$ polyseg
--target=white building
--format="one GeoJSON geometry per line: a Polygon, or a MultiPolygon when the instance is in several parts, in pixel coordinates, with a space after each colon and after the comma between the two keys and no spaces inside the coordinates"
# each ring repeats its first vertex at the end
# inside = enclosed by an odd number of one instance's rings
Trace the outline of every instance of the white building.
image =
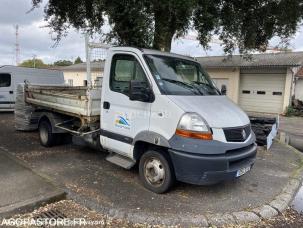
{"type": "Polygon", "coordinates": [[[291,104],[291,99],[295,92],[296,96],[302,98],[303,94],[303,78],[301,77],[295,80],[297,74],[303,65],[303,52],[286,52],[282,53],[260,54],[253,55],[248,59],[238,55],[233,56],[229,58],[225,56],[205,57],[197,58],[201,65],[206,69],[219,88],[223,84],[225,84],[227,88],[227,96],[231,99],[246,111],[254,112],[275,113],[281,113],[285,112],[287,107],[291,104]]]}
{"type": "MultiPolygon", "coordinates": [[[[61,70],[64,74],[64,78],[66,83],[74,86],[80,86],[84,85],[84,80],[86,79],[87,71],[86,63],[79,63],[81,64],[76,64],[64,67],[56,68],[61,70]]],[[[91,67],[92,83],[98,77],[103,77],[104,65],[105,61],[101,61],[97,62],[91,62],[91,67]]]]}
{"type": "Polygon", "coordinates": [[[301,69],[296,75],[295,92],[295,98],[299,100],[303,101],[303,66],[301,69]]]}

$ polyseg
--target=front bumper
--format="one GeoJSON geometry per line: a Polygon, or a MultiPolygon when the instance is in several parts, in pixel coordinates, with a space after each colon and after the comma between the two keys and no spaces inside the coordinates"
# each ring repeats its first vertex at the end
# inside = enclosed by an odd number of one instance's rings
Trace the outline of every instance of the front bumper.
{"type": "Polygon", "coordinates": [[[173,149],[169,149],[170,156],[172,160],[177,180],[191,184],[204,185],[214,184],[219,182],[236,178],[237,171],[242,168],[247,167],[252,167],[256,159],[257,147],[255,143],[249,145],[244,147],[226,151],[224,154],[202,154],[190,153],[173,149]]]}

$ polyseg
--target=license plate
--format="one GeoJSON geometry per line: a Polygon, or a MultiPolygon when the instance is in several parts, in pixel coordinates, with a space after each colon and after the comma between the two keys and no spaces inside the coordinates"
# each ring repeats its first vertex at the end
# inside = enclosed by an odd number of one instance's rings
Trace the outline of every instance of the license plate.
{"type": "Polygon", "coordinates": [[[250,167],[245,167],[238,170],[236,174],[236,177],[239,177],[243,175],[249,171],[250,171],[251,167],[249,166],[250,167]]]}

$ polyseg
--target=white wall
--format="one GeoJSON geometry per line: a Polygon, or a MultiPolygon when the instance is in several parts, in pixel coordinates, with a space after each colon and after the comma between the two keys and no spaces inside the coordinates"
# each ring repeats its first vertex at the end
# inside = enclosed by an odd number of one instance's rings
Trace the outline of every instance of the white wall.
{"type": "Polygon", "coordinates": [[[295,87],[295,98],[300,100],[303,101],[303,78],[301,78],[297,80],[295,87]]]}
{"type": "Polygon", "coordinates": [[[209,73],[209,74],[212,79],[223,80],[228,80],[227,91],[227,96],[236,103],[238,103],[239,91],[240,72],[239,68],[209,68],[205,70],[209,73]]]}
{"type": "MultiPolygon", "coordinates": [[[[68,80],[73,80],[73,86],[83,86],[83,82],[86,78],[86,72],[79,72],[65,71],[64,74],[64,79],[67,84],[68,82],[68,80]]],[[[93,83],[94,81],[97,77],[103,76],[103,72],[91,72],[92,78],[93,83]]]]}
{"type": "Polygon", "coordinates": [[[287,108],[291,103],[291,95],[292,97],[291,93],[292,89],[291,91],[293,80],[293,73],[291,69],[289,68],[287,68],[287,72],[285,82],[284,100],[283,105],[283,111],[285,112],[287,108]]]}

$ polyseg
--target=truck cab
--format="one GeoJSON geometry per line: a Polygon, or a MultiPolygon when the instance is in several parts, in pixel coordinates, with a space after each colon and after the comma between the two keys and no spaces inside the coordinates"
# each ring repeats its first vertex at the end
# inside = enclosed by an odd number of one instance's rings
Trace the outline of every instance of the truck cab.
{"type": "Polygon", "coordinates": [[[139,164],[139,175],[145,187],[156,193],[162,193],[168,191],[176,180],[192,184],[207,185],[240,177],[251,169],[255,161],[257,147],[255,143],[255,136],[251,128],[248,116],[235,104],[220,92],[200,64],[191,58],[179,55],[152,50],[126,47],[114,47],[109,50],[105,65],[101,99],[100,128],[100,142],[102,146],[113,154],[111,161],[117,164],[126,164],[130,167],[137,163],[139,164]]]}

